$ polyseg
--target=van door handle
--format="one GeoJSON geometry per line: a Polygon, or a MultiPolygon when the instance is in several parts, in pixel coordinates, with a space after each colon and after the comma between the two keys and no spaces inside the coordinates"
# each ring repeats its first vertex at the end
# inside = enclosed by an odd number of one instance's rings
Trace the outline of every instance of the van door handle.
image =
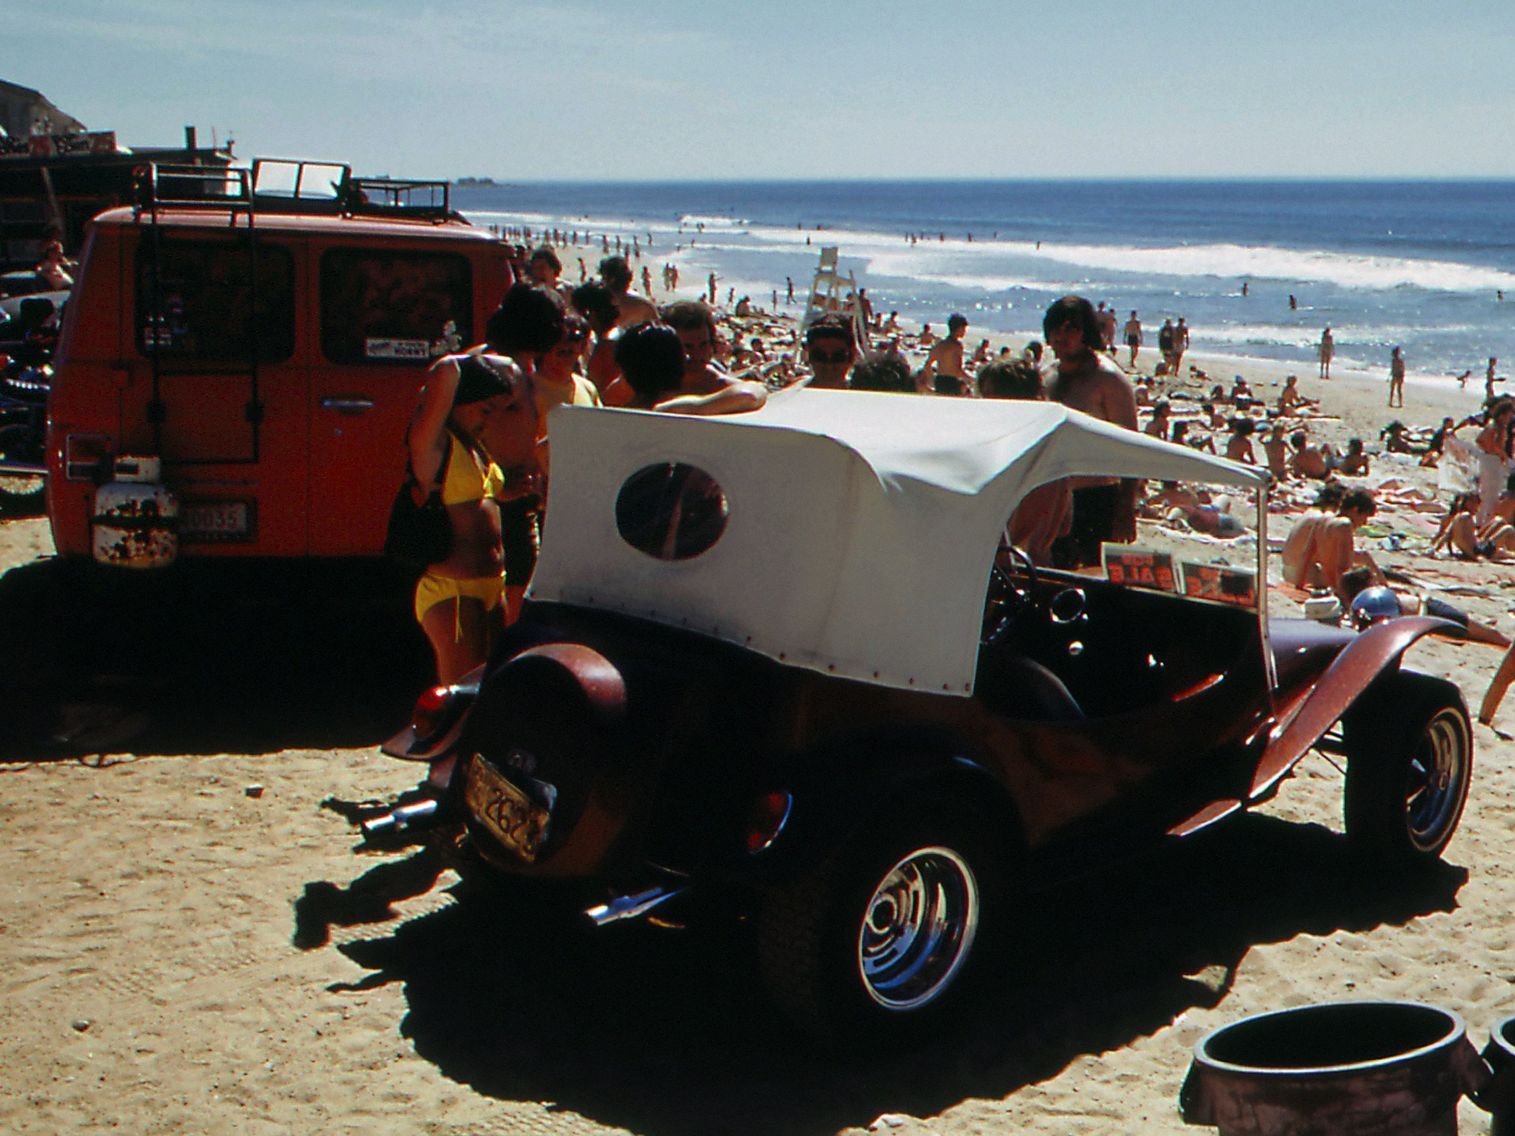
{"type": "Polygon", "coordinates": [[[374,408],[374,400],[365,397],[347,396],[328,396],[321,399],[320,404],[322,408],[336,411],[343,414],[354,415],[363,413],[374,408]]]}

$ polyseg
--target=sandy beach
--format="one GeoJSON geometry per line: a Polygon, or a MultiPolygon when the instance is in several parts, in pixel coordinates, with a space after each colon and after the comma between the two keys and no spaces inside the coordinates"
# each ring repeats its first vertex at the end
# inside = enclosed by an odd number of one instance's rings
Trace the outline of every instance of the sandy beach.
{"type": "MultiPolygon", "coordinates": [[[[1427,1001],[1462,1014],[1478,1047],[1515,1006],[1515,697],[1476,736],[1476,775],[1466,814],[1442,869],[1408,883],[1355,877],[1340,832],[1340,773],[1320,755],[1309,756],[1272,805],[1148,860],[1037,899],[1023,914],[1044,948],[970,1027],[919,1051],[882,1058],[813,1048],[776,1025],[744,985],[741,947],[712,932],[647,926],[591,936],[529,894],[467,889],[426,851],[358,855],[342,807],[406,788],[416,771],[375,751],[393,714],[360,706],[335,730],[305,714],[283,723],[280,683],[272,680],[223,709],[111,688],[86,690],[45,712],[68,745],[10,746],[0,767],[0,993],[8,1009],[0,1044],[0,1128],[8,1132],[266,1133],[389,1131],[427,1133],[894,1133],[1181,1134],[1177,1098],[1194,1043],[1209,1030],[1254,1013],[1319,1001],[1382,997],[1427,1001]],[[192,709],[196,729],[177,731],[175,714],[192,709]]],[[[1361,541],[1380,561],[1510,633],[1515,566],[1433,559],[1425,550],[1444,505],[1434,472],[1409,457],[1376,455],[1368,484],[1393,483],[1361,541]]],[[[1241,373],[1270,405],[1288,372],[1323,406],[1311,433],[1336,445],[1360,435],[1372,452],[1389,417],[1423,428],[1476,410],[1481,391],[1411,380],[1405,411],[1386,410],[1384,375],[1343,373],[1323,384],[1308,366],[1190,357],[1220,384],[1241,373]]],[[[1413,647],[1411,666],[1456,680],[1475,709],[1500,652],[1437,639],[1413,647]]],[[[52,553],[44,519],[0,521],[0,569],[52,553]]],[[[1487,1117],[1465,1100],[1458,1112],[1465,1132],[1486,1131],[1487,1117]]]]}

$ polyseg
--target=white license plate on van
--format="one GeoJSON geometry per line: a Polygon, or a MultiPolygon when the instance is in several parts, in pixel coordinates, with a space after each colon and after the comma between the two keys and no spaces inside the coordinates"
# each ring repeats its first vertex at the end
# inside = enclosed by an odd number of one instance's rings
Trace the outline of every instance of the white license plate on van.
{"type": "Polygon", "coordinates": [[[247,541],[253,539],[253,508],[251,502],[245,500],[189,501],[181,506],[178,531],[181,540],[202,542],[247,541]]]}

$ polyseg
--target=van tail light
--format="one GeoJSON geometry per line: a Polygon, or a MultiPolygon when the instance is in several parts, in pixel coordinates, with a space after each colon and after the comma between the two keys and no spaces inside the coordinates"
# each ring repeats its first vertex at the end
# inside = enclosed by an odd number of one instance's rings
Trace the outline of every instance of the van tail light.
{"type": "Polygon", "coordinates": [[[64,442],[64,473],[67,480],[100,483],[104,481],[111,467],[108,437],[99,434],[69,433],[64,442]]]}
{"type": "Polygon", "coordinates": [[[754,855],[762,852],[771,846],[781,833],[791,813],[793,804],[792,794],[784,791],[772,791],[761,796],[754,803],[748,815],[744,834],[745,846],[748,853],[754,855]]]}

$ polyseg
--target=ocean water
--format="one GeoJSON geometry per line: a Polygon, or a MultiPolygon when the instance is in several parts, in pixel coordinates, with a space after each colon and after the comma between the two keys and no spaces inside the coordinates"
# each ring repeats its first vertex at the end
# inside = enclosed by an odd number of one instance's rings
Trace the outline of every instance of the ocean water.
{"type": "MultiPolygon", "coordinates": [[[[1391,346],[1402,345],[1412,377],[1444,382],[1468,369],[1477,391],[1490,354],[1515,362],[1515,181],[954,181],[506,184],[455,189],[454,204],[479,224],[571,229],[638,239],[654,274],[667,259],[680,266],[680,291],[694,295],[713,270],[723,302],[729,289],[769,308],[775,289],[784,308],[786,276],[793,279],[799,311],[823,245],[837,245],[842,269],[854,273],[879,310],[940,326],[954,310],[970,317],[969,341],[989,330],[1038,334],[1042,312],[1057,297],[1073,291],[1114,307],[1122,319],[1138,310],[1151,347],[1164,318],[1186,318],[1195,350],[1228,356],[1259,357],[1311,364],[1323,326],[1333,328],[1338,366],[1386,369],[1391,346]]],[[[578,278],[577,254],[592,274],[600,254],[598,245],[565,254],[565,277],[578,278]]]]}

